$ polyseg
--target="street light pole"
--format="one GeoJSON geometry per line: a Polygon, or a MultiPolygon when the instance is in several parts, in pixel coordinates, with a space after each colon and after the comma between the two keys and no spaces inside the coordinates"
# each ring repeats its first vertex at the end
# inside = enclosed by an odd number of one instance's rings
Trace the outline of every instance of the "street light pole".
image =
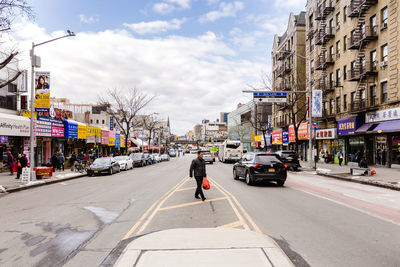
{"type": "Polygon", "coordinates": [[[36,57],[34,51],[35,47],[43,45],[63,38],[75,36],[75,33],[69,30],[66,31],[69,34],[59,37],[43,42],[36,44],[33,41],[30,55],[31,57],[31,102],[30,109],[31,113],[30,128],[30,175],[29,182],[32,181],[35,174],[34,171],[34,148],[36,141],[36,137],[34,131],[35,110],[34,103],[35,105],[34,80],[35,66],[41,67],[38,61],[40,57],[36,57]]]}

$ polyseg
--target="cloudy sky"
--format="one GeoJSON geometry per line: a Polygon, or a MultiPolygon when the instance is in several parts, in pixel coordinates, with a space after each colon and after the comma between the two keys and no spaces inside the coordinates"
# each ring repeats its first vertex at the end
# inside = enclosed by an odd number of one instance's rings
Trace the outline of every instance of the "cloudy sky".
{"type": "Polygon", "coordinates": [[[204,118],[215,120],[221,111],[232,111],[239,102],[246,102],[251,98],[240,92],[250,84],[258,84],[261,72],[270,72],[270,52],[274,33],[282,34],[286,27],[289,13],[304,10],[306,0],[250,0],[246,1],[196,0],[61,0],[54,1],[41,0],[28,1],[34,8],[37,17],[32,21],[21,19],[15,21],[10,42],[14,40],[13,46],[21,51],[21,67],[29,66],[29,46],[32,41],[39,42],[62,35],[64,30],[71,29],[78,35],[72,38],[65,39],[37,48],[36,54],[42,57],[42,70],[51,72],[52,96],[69,98],[73,103],[96,103],[99,95],[103,95],[107,88],[124,88],[137,87],[143,91],[158,96],[143,113],[158,112],[165,118],[169,116],[174,134],[183,134],[204,118]]]}

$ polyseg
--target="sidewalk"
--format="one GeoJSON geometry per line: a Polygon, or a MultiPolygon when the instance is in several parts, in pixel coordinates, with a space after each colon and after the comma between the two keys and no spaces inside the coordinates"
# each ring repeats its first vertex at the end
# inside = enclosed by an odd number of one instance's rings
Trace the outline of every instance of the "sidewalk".
{"type": "Polygon", "coordinates": [[[375,166],[370,166],[370,169],[376,171],[375,175],[368,176],[364,176],[361,171],[357,170],[354,171],[354,175],[350,175],[350,165],[345,165],[339,166],[338,164],[324,163],[317,163],[317,170],[308,168],[308,162],[302,160],[300,163],[302,167],[301,170],[311,172],[315,174],[355,182],[387,188],[395,190],[400,190],[400,169],[379,167],[375,166]]]}
{"type": "Polygon", "coordinates": [[[24,190],[33,187],[59,182],[76,178],[86,176],[86,173],[73,172],[69,169],[64,171],[58,171],[54,172],[52,178],[46,178],[38,179],[29,183],[25,183],[21,182],[21,179],[16,179],[16,173],[11,176],[9,172],[4,172],[0,173],[0,193],[9,193],[24,190]]]}

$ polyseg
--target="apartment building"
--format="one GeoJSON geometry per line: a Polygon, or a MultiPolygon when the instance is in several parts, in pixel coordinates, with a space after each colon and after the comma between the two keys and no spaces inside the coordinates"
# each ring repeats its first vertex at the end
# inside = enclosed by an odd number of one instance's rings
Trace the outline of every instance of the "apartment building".
{"type": "MultiPolygon", "coordinates": [[[[300,121],[305,118],[306,108],[306,95],[304,92],[306,89],[306,50],[305,38],[306,28],[306,12],[300,12],[298,15],[290,14],[286,31],[282,36],[276,35],[274,37],[272,55],[272,85],[274,91],[303,91],[303,93],[293,94],[289,92],[288,97],[287,104],[273,104],[274,124],[273,122],[274,129],[272,135],[272,144],[278,149],[289,145],[289,141],[286,137],[289,133],[289,127],[291,131],[293,128],[289,125],[293,123],[293,117],[296,121],[300,121]]],[[[304,139],[304,146],[307,144],[304,139]]],[[[291,140],[293,144],[295,140],[291,140]]]]}
{"type": "Polygon", "coordinates": [[[359,151],[365,155],[369,163],[390,166],[400,166],[400,126],[399,63],[397,59],[400,47],[400,17],[399,0],[308,0],[306,7],[306,53],[307,57],[306,78],[311,70],[312,90],[321,90],[323,94],[323,116],[318,119],[320,129],[328,134],[317,134],[318,144],[318,151],[323,151],[333,159],[340,149],[346,156],[346,161],[353,161],[355,153],[359,151]]]}

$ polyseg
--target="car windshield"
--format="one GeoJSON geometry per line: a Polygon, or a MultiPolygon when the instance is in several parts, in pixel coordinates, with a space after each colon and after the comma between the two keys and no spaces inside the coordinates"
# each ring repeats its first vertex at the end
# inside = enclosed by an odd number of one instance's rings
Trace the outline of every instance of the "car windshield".
{"type": "Polygon", "coordinates": [[[277,155],[273,155],[261,154],[260,155],[256,155],[255,162],[259,164],[264,164],[268,165],[276,163],[282,163],[278,156],[277,155]]]}
{"type": "Polygon", "coordinates": [[[241,145],[239,144],[227,144],[226,147],[232,149],[236,149],[241,145]]]}
{"type": "Polygon", "coordinates": [[[118,161],[125,160],[129,157],[125,156],[116,156],[118,157],[113,157],[118,161]]]}
{"type": "Polygon", "coordinates": [[[93,163],[94,165],[98,165],[107,164],[111,162],[111,159],[109,158],[100,158],[96,159],[93,163]]]}
{"type": "Polygon", "coordinates": [[[296,158],[296,153],[294,152],[282,152],[281,155],[283,158],[289,158],[287,157],[296,158]]]}

